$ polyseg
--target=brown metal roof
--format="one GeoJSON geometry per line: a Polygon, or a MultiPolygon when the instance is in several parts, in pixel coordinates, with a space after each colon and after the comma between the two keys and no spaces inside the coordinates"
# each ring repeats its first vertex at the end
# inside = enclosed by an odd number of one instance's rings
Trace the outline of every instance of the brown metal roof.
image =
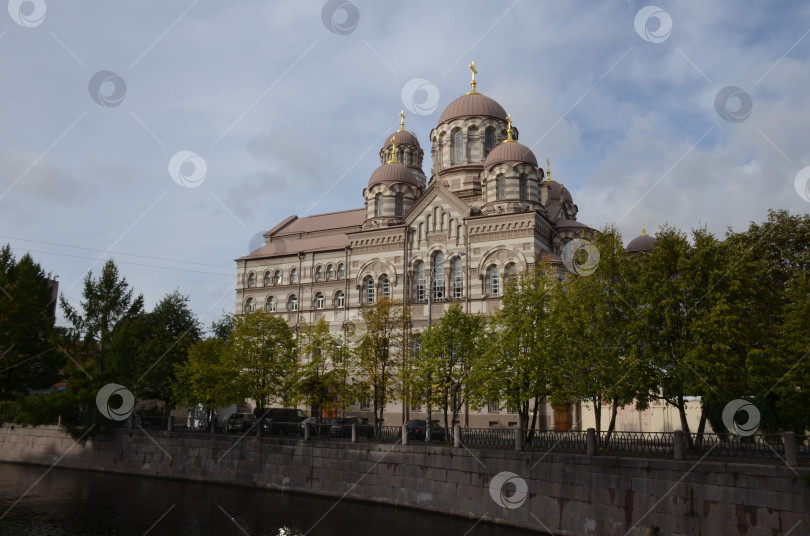
{"type": "Polygon", "coordinates": [[[366,210],[363,208],[350,210],[316,215],[300,218],[293,216],[288,218],[264,235],[266,236],[286,236],[294,234],[307,233],[352,227],[358,227],[362,225],[366,218],[366,210]]]}
{"type": "Polygon", "coordinates": [[[488,168],[500,163],[529,163],[536,167],[538,165],[536,157],[530,149],[524,145],[515,141],[502,143],[493,149],[486,158],[483,167],[488,168]]]}
{"type": "Polygon", "coordinates": [[[236,259],[237,261],[251,259],[280,256],[316,251],[339,250],[343,249],[349,245],[348,237],[342,233],[329,234],[330,235],[292,240],[281,241],[265,245],[246,256],[236,259]]]}
{"type": "Polygon", "coordinates": [[[388,163],[381,166],[375,170],[370,178],[368,185],[369,187],[375,184],[382,183],[390,184],[393,183],[404,183],[419,187],[419,183],[412,171],[407,167],[400,163],[388,163]]]}
{"type": "Polygon", "coordinates": [[[480,93],[469,93],[458,98],[448,105],[440,116],[439,124],[461,117],[480,116],[485,116],[506,120],[506,112],[501,105],[494,100],[480,93]]]}
{"type": "Polygon", "coordinates": [[[420,147],[419,141],[416,136],[412,133],[408,131],[397,131],[387,138],[383,148],[391,147],[391,137],[395,138],[397,145],[410,145],[420,147]]]}

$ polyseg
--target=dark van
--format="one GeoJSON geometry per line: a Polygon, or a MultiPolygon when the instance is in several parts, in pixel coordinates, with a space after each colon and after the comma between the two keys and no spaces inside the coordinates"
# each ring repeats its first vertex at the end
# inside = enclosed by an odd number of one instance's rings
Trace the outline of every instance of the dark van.
{"type": "Polygon", "coordinates": [[[299,434],[299,428],[298,424],[308,417],[301,409],[293,408],[272,408],[264,410],[263,415],[263,430],[272,434],[277,434],[281,433],[288,434],[299,434]]]}

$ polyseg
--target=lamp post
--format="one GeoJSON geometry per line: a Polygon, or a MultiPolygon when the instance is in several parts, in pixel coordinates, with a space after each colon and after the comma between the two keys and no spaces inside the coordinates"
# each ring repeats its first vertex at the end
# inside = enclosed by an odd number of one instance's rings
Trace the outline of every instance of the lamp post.
{"type": "MultiPolygon", "coordinates": [[[[431,375],[429,372],[427,377],[428,381],[427,406],[426,415],[426,422],[425,441],[429,443],[431,441],[432,415],[431,386],[432,387],[431,375]]],[[[435,270],[436,269],[432,260],[430,270],[428,286],[428,329],[430,329],[432,322],[432,298],[434,289],[433,280],[435,270]]],[[[465,256],[465,252],[458,253],[458,257],[465,256]]],[[[445,283],[445,292],[446,290],[446,281],[445,283]]]]}

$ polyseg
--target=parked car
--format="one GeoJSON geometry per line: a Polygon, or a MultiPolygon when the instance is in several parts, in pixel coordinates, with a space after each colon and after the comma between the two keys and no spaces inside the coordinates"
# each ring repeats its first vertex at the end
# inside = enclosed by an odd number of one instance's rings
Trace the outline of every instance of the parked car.
{"type": "Polygon", "coordinates": [[[332,424],[332,418],[320,418],[319,420],[315,417],[310,417],[299,423],[300,429],[300,435],[304,436],[304,428],[305,424],[310,424],[311,432],[313,436],[317,435],[322,436],[328,435],[332,424]]]}
{"type": "MultiPolygon", "coordinates": [[[[408,430],[408,438],[414,440],[425,440],[426,436],[426,420],[411,420],[406,423],[408,430]]],[[[435,420],[431,424],[431,440],[445,441],[445,430],[435,420]]]]}
{"type": "Polygon", "coordinates": [[[302,429],[299,424],[307,418],[306,414],[300,409],[294,408],[269,408],[262,412],[263,417],[262,421],[263,430],[271,434],[298,434],[302,429]]]}
{"type": "Polygon", "coordinates": [[[344,418],[338,418],[332,419],[332,424],[330,430],[329,435],[333,437],[351,437],[351,428],[352,424],[356,424],[358,437],[373,438],[374,434],[374,428],[370,425],[366,419],[358,417],[348,417],[344,418]]]}
{"type": "Polygon", "coordinates": [[[225,425],[226,432],[246,432],[257,422],[256,417],[250,413],[234,413],[229,416],[225,425]]]}

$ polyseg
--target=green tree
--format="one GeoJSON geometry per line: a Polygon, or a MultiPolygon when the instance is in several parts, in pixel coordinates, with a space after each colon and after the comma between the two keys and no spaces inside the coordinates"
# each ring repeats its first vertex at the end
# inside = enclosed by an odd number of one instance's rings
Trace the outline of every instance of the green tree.
{"type": "Polygon", "coordinates": [[[329,323],[322,317],[316,325],[303,324],[298,339],[299,356],[302,360],[299,366],[298,382],[295,390],[301,394],[307,405],[313,409],[312,416],[320,418],[324,410],[336,410],[342,398],[343,380],[346,376],[344,368],[347,364],[343,354],[341,341],[333,336],[329,330],[329,323]]]}
{"type": "Polygon", "coordinates": [[[27,253],[16,262],[8,244],[0,250],[0,400],[14,398],[21,395],[27,395],[30,390],[49,387],[58,379],[58,371],[63,361],[54,348],[52,342],[55,321],[52,292],[49,280],[41,267],[27,253]]]}
{"type": "Polygon", "coordinates": [[[105,356],[114,328],[121,320],[141,314],[143,310],[143,296],[139,295],[133,299],[133,292],[125,278],[119,276],[119,271],[113,260],[109,259],[105,264],[98,278],[93,278],[92,272],[88,272],[84,280],[84,287],[80,304],[81,309],[74,308],[62,295],[59,300],[65,316],[72,325],[73,335],[82,342],[82,350],[85,356],[95,356],[99,385],[103,384],[105,376],[105,356]]]}
{"type": "Polygon", "coordinates": [[[231,313],[223,311],[220,319],[212,322],[210,329],[214,337],[219,338],[227,343],[234,328],[234,315],[231,313]]]}
{"type": "Polygon", "coordinates": [[[410,308],[400,302],[383,297],[374,304],[363,308],[360,313],[361,317],[360,321],[364,328],[357,337],[354,353],[357,369],[361,382],[361,388],[371,395],[372,399],[374,424],[378,426],[383,423],[383,413],[388,401],[396,397],[402,380],[402,373],[409,361],[410,347],[410,308]]]}
{"type": "Polygon", "coordinates": [[[554,289],[558,282],[552,270],[540,267],[521,274],[506,286],[501,308],[491,319],[487,349],[481,360],[481,366],[475,367],[470,376],[470,390],[472,406],[480,408],[490,402],[505,402],[508,408],[517,408],[520,429],[529,430],[528,439],[532,438],[539,409],[551,392],[554,341],[549,318],[549,309],[554,289]]]}
{"type": "Polygon", "coordinates": [[[258,411],[261,411],[273,402],[280,402],[287,407],[295,399],[293,390],[297,364],[293,331],[284,319],[269,315],[263,311],[256,311],[235,319],[233,331],[230,336],[225,366],[232,376],[236,392],[241,400],[249,398],[255,401],[258,411]]]}
{"type": "Polygon", "coordinates": [[[179,402],[191,407],[201,403],[211,412],[218,407],[228,406],[232,404],[242,402],[245,398],[237,392],[236,385],[233,380],[235,373],[228,358],[229,350],[226,342],[219,338],[213,337],[208,339],[197,341],[189,348],[187,360],[174,365],[177,381],[173,384],[175,398],[179,402]]]}
{"type": "Polygon", "coordinates": [[[486,327],[486,320],[483,316],[464,313],[459,304],[453,304],[447,310],[440,321],[422,333],[419,355],[414,360],[409,382],[414,392],[430,393],[430,399],[427,403],[442,408],[445,428],[449,428],[456,419],[465,402],[469,400],[469,390],[468,379],[473,368],[478,365],[484,350],[486,327]]]}

